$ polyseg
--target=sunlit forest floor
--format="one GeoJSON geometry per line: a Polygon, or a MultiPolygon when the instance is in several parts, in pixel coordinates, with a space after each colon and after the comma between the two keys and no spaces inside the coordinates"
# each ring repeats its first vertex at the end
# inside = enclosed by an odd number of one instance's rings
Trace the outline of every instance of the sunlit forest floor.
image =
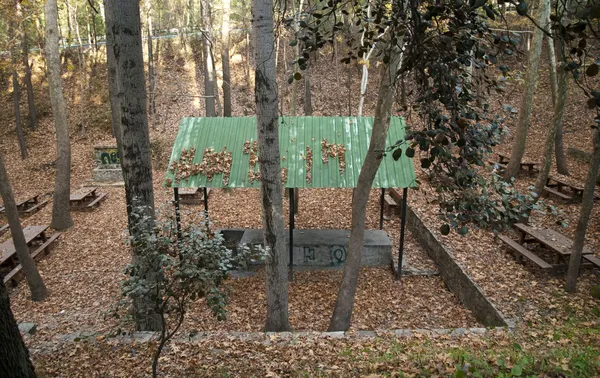
{"type": "MultiPolygon", "coordinates": [[[[591,296],[591,287],[599,282],[598,271],[585,271],[580,278],[578,293],[571,295],[563,292],[564,275],[552,276],[527,263],[519,266],[487,230],[471,230],[465,238],[454,233],[442,238],[475,281],[505,316],[517,322],[516,332],[484,336],[469,336],[459,340],[446,336],[421,336],[405,339],[385,336],[375,341],[358,337],[342,340],[300,339],[296,342],[274,342],[270,345],[254,341],[227,340],[227,336],[206,340],[194,345],[173,343],[160,365],[166,375],[207,376],[264,376],[371,375],[402,369],[410,375],[425,371],[445,376],[453,373],[456,364],[501,369],[545,363],[549,370],[572,376],[586,376],[586,371],[600,373],[599,345],[600,301],[591,296]]],[[[127,221],[123,188],[106,188],[108,200],[91,213],[73,213],[75,226],[63,234],[49,255],[37,263],[51,296],[43,303],[32,303],[24,281],[11,290],[11,305],[18,322],[35,322],[39,331],[26,340],[41,376],[132,376],[148,374],[150,345],[123,346],[100,342],[92,345],[82,343],[60,344],[48,348],[60,335],[83,330],[109,333],[132,328],[128,320],[111,317],[111,309],[119,299],[123,268],[131,261],[123,239],[127,221]]],[[[353,330],[478,327],[478,323],[438,277],[407,277],[400,283],[393,281],[390,269],[362,269],[352,326],[353,330]]],[[[150,117],[156,203],[165,205],[172,195],[161,186],[180,118],[204,115],[202,75],[198,77],[192,56],[175,43],[160,50],[156,90],[157,114],[150,117]]],[[[82,91],[83,74],[77,69],[76,54],[64,65],[65,95],[69,106],[72,149],[72,190],[87,184],[94,168],[93,145],[114,143],[110,131],[110,113],[104,57],[101,52],[88,60],[88,88],[82,91]]],[[[0,147],[4,155],[17,199],[53,190],[55,146],[47,84],[39,63],[35,65],[35,89],[40,122],[38,130],[26,132],[30,158],[21,161],[15,132],[10,88],[3,88],[0,117],[0,147]]],[[[216,322],[204,304],[196,303],[188,315],[180,335],[202,331],[261,331],[265,320],[264,274],[260,271],[257,276],[230,280],[231,294],[227,322],[216,322]]],[[[310,68],[314,115],[357,115],[361,68],[353,65],[336,65],[330,49],[325,49],[310,68]]],[[[290,288],[290,320],[295,331],[324,331],[327,327],[341,274],[333,271],[299,273],[290,288]]],[[[298,228],[350,229],[351,190],[301,190],[300,212],[295,223],[298,228]]],[[[216,227],[261,228],[260,205],[257,190],[213,191],[210,196],[211,215],[216,227]]],[[[591,130],[593,118],[578,87],[571,86],[564,120],[565,146],[591,152],[591,130]]],[[[526,151],[527,158],[539,161],[552,111],[547,64],[542,61],[526,151]]],[[[232,57],[233,116],[254,115],[253,83],[246,75],[245,54],[241,46],[232,57]]],[[[518,108],[522,87],[522,55],[508,62],[511,72],[504,94],[492,94],[491,107],[500,113],[504,103],[518,108]]],[[[425,179],[421,190],[410,192],[409,203],[432,229],[438,230],[437,205],[425,179]]],[[[278,60],[280,114],[290,114],[291,85],[287,85],[292,51],[284,60],[282,48],[278,60]]],[[[419,269],[437,269],[409,233],[405,253],[409,266],[419,269]]],[[[596,202],[585,243],[600,257],[600,208],[596,202]]],[[[570,226],[560,231],[572,238],[579,213],[579,205],[547,200],[562,211],[570,226]]],[[[22,220],[23,225],[50,224],[51,205],[22,220]]],[[[368,205],[367,228],[378,227],[378,194],[373,191],[368,205]]],[[[371,77],[367,92],[364,114],[373,116],[377,90],[376,77],[371,77]]],[[[583,182],[589,166],[569,156],[569,167],[573,180],[583,182]]],[[[384,226],[397,249],[400,219],[396,216],[384,226]]],[[[531,222],[560,230],[551,215],[535,214],[531,222]]],[[[497,151],[511,152],[513,119],[508,120],[509,133],[497,151]]],[[[523,189],[533,183],[535,176],[520,175],[516,184],[523,189]]],[[[419,122],[416,114],[405,114],[408,124],[419,122]]],[[[302,115],[302,96],[298,96],[297,112],[302,115]]],[[[298,83],[298,94],[304,93],[303,80],[298,83]]],[[[26,120],[26,101],[22,101],[22,111],[26,120]]]]}

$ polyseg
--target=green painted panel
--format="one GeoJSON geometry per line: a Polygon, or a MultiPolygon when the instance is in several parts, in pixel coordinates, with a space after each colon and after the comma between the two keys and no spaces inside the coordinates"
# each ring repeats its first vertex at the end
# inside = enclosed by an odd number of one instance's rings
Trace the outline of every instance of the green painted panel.
{"type": "MultiPolygon", "coordinates": [[[[368,147],[372,130],[373,117],[280,117],[279,138],[282,168],[287,168],[286,188],[355,188],[368,147]],[[346,165],[344,173],[340,173],[339,159],[327,156],[327,164],[323,163],[321,144],[324,137],[330,143],[343,145],[346,149],[344,157],[346,165]],[[312,179],[309,184],[306,179],[307,167],[306,162],[307,146],[312,150],[312,179]]],[[[228,118],[206,117],[204,118],[182,118],[173,148],[165,180],[165,186],[192,187],[206,187],[259,188],[259,180],[250,183],[249,175],[250,165],[250,154],[244,154],[244,145],[247,141],[251,144],[257,140],[256,131],[256,119],[252,117],[238,117],[228,118]],[[216,152],[222,151],[224,147],[233,155],[228,185],[223,184],[223,173],[215,174],[209,182],[205,174],[196,174],[182,179],[169,169],[172,163],[178,161],[182,151],[192,148],[196,149],[194,158],[188,169],[197,169],[202,162],[205,149],[212,149],[216,152]]],[[[414,166],[411,159],[403,155],[398,161],[394,161],[390,152],[383,159],[373,184],[375,188],[399,188],[416,186],[414,166]]],[[[387,142],[388,147],[404,137],[404,120],[400,117],[392,117],[387,142]]],[[[254,170],[259,171],[258,163],[254,170]]]]}

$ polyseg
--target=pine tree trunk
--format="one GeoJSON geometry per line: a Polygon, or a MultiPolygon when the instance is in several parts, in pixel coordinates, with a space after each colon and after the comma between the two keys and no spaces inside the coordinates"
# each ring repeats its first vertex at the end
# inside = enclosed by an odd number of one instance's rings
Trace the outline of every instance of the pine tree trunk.
{"type": "MultiPolygon", "coordinates": [[[[515,138],[511,154],[510,160],[505,171],[504,177],[506,181],[517,175],[520,169],[520,164],[524,155],[532,108],[536,80],[537,80],[539,64],[542,47],[543,33],[539,28],[535,28],[531,50],[529,50],[527,62],[527,70],[525,80],[525,90],[523,94],[518,120],[516,128],[515,138]]],[[[549,17],[549,13],[550,9],[549,0],[541,0],[537,16],[537,21],[539,25],[544,25],[549,17]]]]}
{"type": "Polygon", "coordinates": [[[222,60],[223,78],[222,88],[223,94],[223,113],[224,117],[231,117],[232,113],[231,96],[231,84],[230,61],[230,17],[230,0],[223,0],[223,10],[222,33],[222,52],[221,56],[222,60]]]}
{"type": "Polygon", "coordinates": [[[565,290],[571,293],[575,292],[579,273],[582,256],[582,252],[585,241],[585,236],[592,210],[594,204],[595,188],[596,179],[597,179],[600,167],[600,127],[596,125],[593,132],[593,153],[582,197],[581,210],[577,225],[572,251],[570,258],[565,290]]]}
{"type": "Polygon", "coordinates": [[[2,155],[0,153],[0,194],[3,200],[6,214],[18,260],[21,265],[29,287],[33,301],[43,301],[47,296],[47,290],[33,259],[30,254],[22,229],[18,211],[9,179],[4,163],[2,155]]]}
{"type": "Polygon", "coordinates": [[[290,331],[290,326],[288,316],[288,287],[287,276],[289,260],[286,246],[282,202],[282,186],[278,132],[277,86],[274,47],[274,35],[273,4],[272,0],[253,0],[252,5],[254,41],[255,45],[255,92],[257,119],[257,127],[261,181],[261,198],[263,213],[264,241],[270,255],[266,265],[266,288],[267,310],[266,331],[290,331]]]}
{"type": "Polygon", "coordinates": [[[149,114],[156,114],[155,97],[155,87],[154,68],[153,45],[153,32],[151,12],[151,3],[149,0],[145,0],[145,4],[147,21],[147,33],[148,63],[148,70],[149,92],[149,114]]]}
{"type": "Polygon", "coordinates": [[[537,195],[536,200],[541,196],[543,189],[546,185],[552,162],[553,153],[555,145],[556,135],[558,129],[558,125],[562,124],[565,105],[567,96],[568,82],[568,75],[570,74],[561,63],[558,72],[558,88],[553,117],[551,121],[545,143],[541,167],[536,180],[534,190],[537,195]]]}
{"type": "Polygon", "coordinates": [[[351,319],[363,251],[365,225],[368,201],[373,182],[382,160],[389,128],[391,111],[395,95],[396,72],[400,59],[399,53],[394,53],[389,65],[381,64],[379,70],[380,84],[375,117],[373,123],[372,135],[364,163],[361,169],[356,187],[353,192],[352,203],[352,211],[351,232],[347,257],[344,266],[342,280],[328,331],[346,331],[350,326],[351,319]]]}
{"type": "MultiPolygon", "coordinates": [[[[110,8],[112,12],[111,17],[113,21],[114,45],[117,79],[119,105],[122,131],[121,162],[125,186],[129,231],[133,235],[139,232],[136,227],[137,219],[132,215],[134,206],[141,208],[147,216],[154,217],[154,203],[150,141],[147,114],[147,100],[144,71],[143,49],[141,31],[140,9],[138,1],[124,1],[106,0],[105,5],[105,13],[110,8]],[[107,6],[107,2],[115,2],[107,6]]],[[[133,302],[135,320],[138,330],[149,331],[159,331],[162,327],[161,317],[154,309],[154,301],[151,297],[144,300],[137,300],[133,302]]],[[[134,246],[133,255],[134,263],[145,257],[138,254],[134,246]]]]}
{"type": "Polygon", "coordinates": [[[102,14],[106,24],[106,45],[107,57],[109,97],[111,108],[112,133],[116,140],[120,156],[123,156],[121,149],[122,143],[122,133],[120,109],[119,94],[119,90],[117,80],[117,70],[115,52],[116,45],[115,44],[115,23],[113,13],[114,0],[103,0],[104,5],[102,14]]]}
{"type": "Polygon", "coordinates": [[[204,33],[202,41],[203,43],[204,69],[204,89],[206,113],[207,118],[216,116],[215,97],[217,94],[214,93],[215,88],[214,63],[212,53],[212,44],[211,21],[209,11],[209,4],[208,0],[203,0],[201,4],[201,14],[204,33]]]}
{"type": "Polygon", "coordinates": [[[19,378],[35,378],[36,376],[33,365],[30,359],[28,350],[22,339],[16,322],[10,306],[9,296],[4,282],[0,279],[0,376],[4,377],[19,378]]]}
{"type": "MultiPolygon", "coordinates": [[[[25,71],[25,82],[27,94],[28,103],[29,119],[29,125],[30,129],[35,130],[37,127],[37,114],[35,106],[34,95],[32,81],[32,76],[31,67],[29,61],[29,47],[26,30],[26,25],[24,21],[21,27],[22,53],[22,58],[25,71]]],[[[20,15],[21,12],[20,5],[17,1],[17,10],[20,15]]]]}
{"type": "Polygon", "coordinates": [[[53,195],[53,203],[51,227],[61,230],[71,227],[73,223],[70,212],[70,189],[71,155],[67,110],[63,92],[60,62],[57,18],[58,12],[56,0],[47,0],[45,5],[46,33],[46,58],[49,70],[48,74],[49,88],[56,133],[57,153],[57,165],[55,181],[55,189],[53,195]]]}
{"type": "Polygon", "coordinates": [[[14,48],[11,48],[12,72],[13,94],[13,105],[15,117],[16,128],[20,150],[22,159],[26,159],[28,156],[28,152],[25,137],[22,126],[21,116],[20,109],[20,88],[16,66],[17,63],[14,48]]]}
{"type": "Polygon", "coordinates": [[[306,71],[305,69],[304,78],[305,83],[304,104],[304,115],[307,116],[312,116],[313,114],[312,100],[311,93],[311,89],[310,74],[307,69],[306,71]]]}

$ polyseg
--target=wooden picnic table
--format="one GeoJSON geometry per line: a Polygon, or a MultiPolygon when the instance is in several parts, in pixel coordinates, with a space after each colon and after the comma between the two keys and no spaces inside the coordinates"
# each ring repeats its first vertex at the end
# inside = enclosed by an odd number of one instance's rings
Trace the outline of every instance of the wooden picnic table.
{"type": "MultiPolygon", "coordinates": [[[[524,169],[526,167],[530,173],[531,172],[535,169],[535,166],[540,164],[538,162],[522,160],[520,163],[520,169],[524,169]]],[[[503,166],[508,164],[510,160],[510,156],[500,153],[498,153],[499,159],[499,165],[503,166]]]]}
{"type": "MultiPolygon", "coordinates": [[[[555,271],[560,268],[566,268],[571,254],[573,242],[572,240],[560,233],[551,229],[533,227],[518,222],[515,227],[519,235],[518,242],[506,236],[498,237],[515,252],[515,256],[518,263],[522,263],[522,258],[525,257],[543,269],[551,269],[555,271]],[[524,243],[537,243],[554,254],[553,264],[548,263],[532,251],[524,247],[524,243]]],[[[594,256],[589,248],[584,247],[582,251],[582,258],[585,266],[590,266],[590,263],[600,268],[600,259],[594,256]]]]}
{"type": "MultiPolygon", "coordinates": [[[[16,203],[16,206],[20,214],[30,214],[35,212],[45,205],[49,200],[39,201],[40,194],[37,194],[33,196],[21,201],[16,203]]],[[[4,213],[6,208],[0,205],[0,213],[4,213]]]]}
{"type": "MultiPolygon", "coordinates": [[[[49,226],[26,226],[23,230],[26,242],[28,246],[34,242],[38,240],[44,242],[47,240],[45,232],[49,226]]],[[[12,238],[0,244],[0,249],[2,256],[0,259],[0,265],[4,264],[7,261],[13,257],[16,253],[16,251],[12,238]]]]}
{"type": "Polygon", "coordinates": [[[89,210],[94,208],[101,201],[106,197],[107,193],[98,193],[96,187],[85,187],[75,192],[70,195],[70,206],[72,210],[89,210]]]}

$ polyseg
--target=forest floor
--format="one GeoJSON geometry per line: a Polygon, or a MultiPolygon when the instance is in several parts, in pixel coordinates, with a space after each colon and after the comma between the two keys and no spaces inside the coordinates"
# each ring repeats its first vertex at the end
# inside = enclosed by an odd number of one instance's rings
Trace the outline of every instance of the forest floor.
{"type": "MultiPolygon", "coordinates": [[[[528,264],[518,265],[488,230],[471,230],[467,236],[438,234],[493,303],[509,318],[517,322],[516,332],[461,338],[418,335],[404,340],[386,335],[374,340],[355,337],[336,339],[301,337],[295,341],[269,344],[229,339],[226,335],[192,344],[174,343],[166,351],[160,367],[165,375],[204,376],[375,376],[400,370],[407,374],[452,375],[458,369],[474,367],[485,376],[513,370],[557,372],[570,376],[590,376],[600,374],[600,301],[590,295],[591,287],[599,282],[598,271],[585,271],[579,281],[578,294],[567,294],[563,291],[564,275],[551,276],[528,264]]],[[[24,281],[11,290],[11,305],[18,322],[35,322],[39,331],[26,340],[40,376],[131,376],[148,374],[151,345],[116,345],[109,342],[57,344],[50,354],[40,347],[67,333],[86,330],[109,334],[131,325],[110,315],[119,298],[123,269],[131,260],[123,240],[127,222],[123,188],[101,188],[109,193],[107,200],[91,213],[73,213],[75,225],[64,233],[49,255],[37,263],[51,296],[40,304],[31,301],[24,281]]],[[[393,280],[390,269],[362,269],[351,330],[478,327],[476,320],[447,289],[440,277],[407,277],[400,283],[393,280]]],[[[204,104],[196,96],[200,94],[193,60],[169,56],[168,49],[158,70],[157,114],[151,121],[156,204],[167,204],[171,195],[161,185],[181,116],[203,116],[204,104]]],[[[55,168],[43,165],[53,161],[55,154],[54,135],[47,97],[47,82],[36,87],[41,116],[39,129],[26,132],[30,156],[24,162],[19,156],[8,91],[3,92],[5,108],[0,114],[2,124],[0,144],[17,199],[53,190],[55,168]]],[[[86,185],[94,166],[92,146],[111,141],[105,69],[99,64],[90,79],[91,94],[80,104],[79,77],[74,70],[66,70],[66,97],[70,107],[72,146],[72,189],[86,185]],[[86,119],[86,135],[82,137],[78,124],[86,119]]],[[[188,314],[181,334],[203,331],[260,331],[265,321],[264,273],[252,277],[229,280],[231,291],[227,322],[216,322],[204,304],[198,302],[188,314]]],[[[290,288],[290,320],[295,331],[324,331],[327,327],[341,275],[338,271],[299,272],[290,288]]],[[[355,115],[358,103],[359,69],[339,66],[339,77],[329,51],[320,55],[312,71],[314,115],[346,115],[349,102],[355,115]],[[350,89],[344,85],[348,72],[352,73],[350,89]]],[[[300,190],[300,212],[295,222],[298,228],[350,229],[351,190],[300,190]]],[[[211,216],[216,227],[260,228],[262,224],[258,190],[213,191],[210,196],[211,216]]],[[[565,117],[565,146],[591,151],[590,125],[593,119],[576,87],[571,89],[565,117]]],[[[546,66],[542,65],[525,156],[535,159],[541,155],[546,128],[552,113],[546,66]]],[[[233,115],[252,115],[254,98],[250,79],[245,78],[243,58],[233,56],[233,115]]],[[[425,179],[422,188],[409,196],[410,205],[434,231],[438,229],[437,206],[425,179]]],[[[561,229],[551,215],[534,214],[532,224],[554,228],[572,238],[579,213],[579,205],[550,200],[569,222],[569,228],[561,229]]],[[[513,62],[513,76],[507,83],[506,95],[495,95],[494,104],[518,106],[521,92],[520,63],[513,62]]],[[[410,233],[405,248],[408,265],[420,269],[437,269],[410,233]]],[[[600,206],[595,204],[585,243],[600,256],[600,206]]],[[[281,112],[289,113],[290,87],[280,58],[281,112]]],[[[368,204],[367,227],[374,230],[378,225],[378,194],[374,190],[368,204]]],[[[22,221],[23,225],[50,224],[50,205],[22,221]]],[[[582,182],[589,166],[569,157],[569,166],[573,179],[582,182]]],[[[399,220],[396,215],[384,225],[397,251],[399,220]]],[[[364,114],[373,115],[376,98],[376,83],[370,82],[364,114]]],[[[516,182],[524,190],[536,177],[521,175],[516,182]]],[[[509,133],[498,151],[509,152],[513,135],[509,133]]],[[[408,114],[408,122],[418,122],[415,115],[408,114]]],[[[301,81],[297,93],[304,93],[301,81]]]]}

